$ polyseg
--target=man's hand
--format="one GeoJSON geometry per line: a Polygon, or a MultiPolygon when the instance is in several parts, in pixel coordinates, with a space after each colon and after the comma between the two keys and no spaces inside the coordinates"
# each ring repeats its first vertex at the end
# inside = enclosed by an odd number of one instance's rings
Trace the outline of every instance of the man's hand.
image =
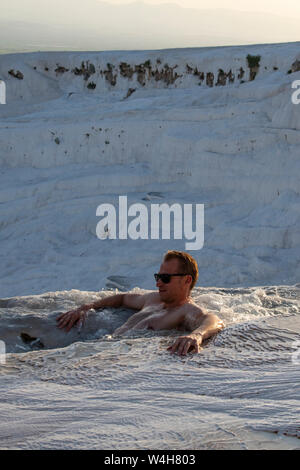
{"type": "Polygon", "coordinates": [[[85,322],[87,315],[88,310],[93,309],[97,310],[98,309],[107,307],[112,308],[117,308],[123,306],[128,308],[135,309],[139,310],[143,308],[145,301],[149,296],[153,296],[153,293],[149,294],[143,294],[123,293],[102,298],[93,303],[85,305],[73,310],[67,312],[62,314],[57,317],[58,327],[61,328],[65,328],[66,332],[70,331],[72,327],[76,325],[83,326],[85,322]]]}
{"type": "Polygon", "coordinates": [[[77,308],[77,309],[66,312],[57,317],[56,321],[58,322],[58,327],[61,328],[65,328],[67,332],[71,330],[72,327],[76,325],[81,326],[83,326],[86,319],[88,310],[92,309],[91,305],[84,305],[84,306],[77,308]]]}
{"type": "Polygon", "coordinates": [[[200,347],[202,343],[202,335],[200,334],[189,334],[191,335],[183,336],[177,338],[173,345],[167,348],[171,353],[175,353],[176,352],[176,350],[179,355],[186,355],[188,352],[199,353],[201,348],[200,347]]]}

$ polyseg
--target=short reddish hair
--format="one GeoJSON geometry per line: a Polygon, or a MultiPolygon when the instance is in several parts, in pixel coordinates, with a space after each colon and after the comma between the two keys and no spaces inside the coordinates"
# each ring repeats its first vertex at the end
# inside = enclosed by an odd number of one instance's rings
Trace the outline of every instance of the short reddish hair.
{"type": "Polygon", "coordinates": [[[174,250],[169,250],[164,256],[163,262],[164,261],[168,261],[172,259],[176,259],[179,261],[179,265],[182,272],[188,274],[192,276],[192,282],[190,288],[191,291],[195,285],[198,278],[198,267],[197,263],[194,258],[190,255],[188,253],[174,250]]]}

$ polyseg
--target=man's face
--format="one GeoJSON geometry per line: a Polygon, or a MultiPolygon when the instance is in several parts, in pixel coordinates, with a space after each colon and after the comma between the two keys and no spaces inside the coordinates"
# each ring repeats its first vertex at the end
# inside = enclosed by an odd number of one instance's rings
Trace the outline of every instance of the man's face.
{"type": "MultiPolygon", "coordinates": [[[[189,288],[186,283],[187,276],[172,276],[169,283],[163,283],[160,278],[156,283],[156,285],[159,290],[161,300],[167,302],[171,302],[183,296],[189,288]]],[[[183,272],[180,268],[179,263],[177,259],[171,259],[171,260],[163,262],[160,267],[159,274],[175,274],[183,272]]]]}

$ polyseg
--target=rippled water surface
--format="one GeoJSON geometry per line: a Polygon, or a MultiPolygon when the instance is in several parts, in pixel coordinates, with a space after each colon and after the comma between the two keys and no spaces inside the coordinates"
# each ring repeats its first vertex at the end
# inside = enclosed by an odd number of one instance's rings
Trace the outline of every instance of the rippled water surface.
{"type": "Polygon", "coordinates": [[[109,294],[109,292],[92,293],[76,291],[56,292],[33,296],[0,299],[0,339],[5,342],[7,355],[0,366],[1,414],[0,447],[24,449],[56,448],[125,449],[300,449],[300,285],[230,289],[212,288],[195,288],[194,299],[206,309],[219,315],[226,325],[225,329],[205,343],[200,354],[181,357],[169,353],[166,349],[179,333],[174,331],[136,331],[121,337],[111,337],[112,332],[125,321],[132,311],[107,309],[90,313],[84,328],[71,330],[68,334],[56,328],[56,318],[59,313],[109,294]]]}

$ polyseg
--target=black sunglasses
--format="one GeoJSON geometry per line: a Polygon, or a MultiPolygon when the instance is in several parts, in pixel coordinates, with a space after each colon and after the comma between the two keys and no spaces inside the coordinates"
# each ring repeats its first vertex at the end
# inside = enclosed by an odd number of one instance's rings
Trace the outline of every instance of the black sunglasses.
{"type": "Polygon", "coordinates": [[[181,274],[183,273],[177,274],[179,273],[173,274],[169,274],[165,273],[163,274],[159,274],[155,273],[154,275],[156,282],[160,279],[164,284],[168,284],[171,280],[171,277],[174,276],[185,276],[188,274],[181,274]]]}

